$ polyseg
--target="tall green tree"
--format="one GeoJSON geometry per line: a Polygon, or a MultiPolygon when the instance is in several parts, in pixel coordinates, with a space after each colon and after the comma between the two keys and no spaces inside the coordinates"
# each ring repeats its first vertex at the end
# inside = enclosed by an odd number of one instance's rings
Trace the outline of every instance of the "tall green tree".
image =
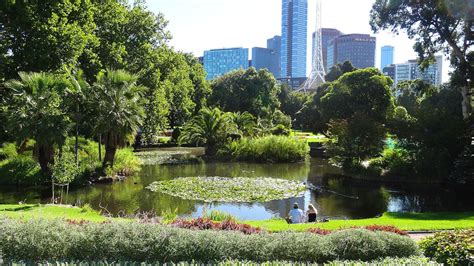
{"type": "Polygon", "coordinates": [[[192,114],[197,114],[201,109],[207,106],[207,101],[211,94],[211,87],[209,83],[206,79],[207,74],[203,66],[196,57],[191,54],[185,54],[186,60],[190,68],[189,77],[192,82],[194,89],[192,95],[192,100],[195,104],[194,113],[192,114]]]}
{"type": "Polygon", "coordinates": [[[104,135],[105,153],[103,167],[113,166],[116,152],[118,147],[125,146],[130,139],[133,139],[142,124],[144,116],[144,110],[142,106],[142,95],[144,88],[137,85],[138,77],[121,70],[108,70],[107,73],[99,75],[88,96],[90,109],[89,117],[94,122],[96,132],[104,135]]]}
{"type": "Polygon", "coordinates": [[[7,106],[8,126],[10,133],[20,142],[30,138],[36,141],[36,151],[41,168],[44,173],[50,174],[50,166],[53,162],[55,151],[55,145],[62,146],[72,125],[72,121],[67,114],[64,99],[67,90],[71,85],[67,79],[56,75],[45,73],[29,73],[19,72],[20,80],[12,80],[5,83],[5,87],[9,90],[11,90],[12,98],[7,106]]]}
{"type": "Polygon", "coordinates": [[[86,47],[96,40],[93,32],[96,27],[94,23],[94,7],[90,0],[33,0],[29,1],[19,0],[5,0],[0,3],[0,46],[0,80],[2,74],[7,79],[18,78],[18,71],[35,72],[54,72],[75,67],[86,47]]]}
{"type": "Polygon", "coordinates": [[[414,50],[418,53],[422,66],[426,66],[433,60],[435,53],[444,52],[450,55],[460,81],[462,96],[462,107],[464,119],[469,119],[472,113],[472,80],[474,76],[474,67],[469,58],[469,53],[472,49],[474,43],[472,39],[472,7],[469,0],[425,0],[421,1],[405,0],[376,0],[372,8],[370,24],[374,32],[386,29],[396,32],[402,30],[406,32],[410,38],[415,40],[414,50]]]}
{"type": "Polygon", "coordinates": [[[247,111],[257,117],[266,117],[271,115],[281,105],[278,99],[279,89],[273,76],[268,70],[257,70],[253,67],[246,70],[237,70],[224,75],[213,81],[212,86],[212,94],[209,100],[209,104],[213,106],[218,106],[223,110],[229,112],[243,112],[247,111]]]}
{"type": "Polygon", "coordinates": [[[322,115],[330,121],[329,126],[329,134],[331,137],[329,147],[337,161],[347,168],[354,164],[358,164],[365,159],[378,156],[383,148],[383,142],[385,138],[386,131],[385,124],[388,118],[392,116],[394,105],[394,100],[390,90],[392,83],[391,79],[383,75],[376,68],[368,68],[352,72],[344,75],[335,82],[331,84],[326,94],[321,100],[322,115]]]}

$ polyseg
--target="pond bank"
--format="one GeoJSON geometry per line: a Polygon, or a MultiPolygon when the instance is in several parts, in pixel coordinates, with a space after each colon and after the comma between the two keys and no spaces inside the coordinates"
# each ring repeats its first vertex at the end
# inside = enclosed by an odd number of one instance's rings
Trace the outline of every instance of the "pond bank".
{"type": "MultiPolygon", "coordinates": [[[[372,225],[391,225],[406,231],[429,231],[459,229],[474,228],[474,212],[447,213],[385,213],[378,218],[343,220],[335,220],[323,223],[301,224],[287,224],[285,220],[278,219],[258,221],[238,221],[273,232],[290,231],[304,231],[313,228],[318,228],[330,230],[357,226],[358,227],[372,225]]],[[[78,221],[103,222],[109,219],[127,221],[132,219],[120,218],[111,218],[100,215],[99,213],[88,208],[83,208],[61,205],[0,205],[0,217],[6,217],[16,219],[64,219],[78,221]]]]}

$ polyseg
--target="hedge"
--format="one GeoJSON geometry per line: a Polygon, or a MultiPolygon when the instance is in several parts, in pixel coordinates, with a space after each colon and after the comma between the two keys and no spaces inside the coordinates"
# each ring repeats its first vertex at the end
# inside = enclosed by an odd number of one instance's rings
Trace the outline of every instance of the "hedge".
{"type": "Polygon", "coordinates": [[[43,220],[31,220],[23,223],[16,220],[2,219],[0,223],[0,250],[6,261],[31,261],[35,262],[48,261],[125,261],[148,262],[170,262],[193,261],[212,262],[229,260],[247,260],[256,262],[279,261],[327,262],[334,260],[361,260],[368,261],[388,257],[409,257],[420,253],[414,241],[407,237],[385,232],[373,232],[361,229],[354,229],[341,231],[325,236],[308,233],[289,232],[273,234],[264,233],[248,235],[238,232],[181,229],[157,224],[145,224],[133,222],[109,222],[104,224],[90,223],[78,225],[68,223],[62,220],[49,221],[43,220]]]}

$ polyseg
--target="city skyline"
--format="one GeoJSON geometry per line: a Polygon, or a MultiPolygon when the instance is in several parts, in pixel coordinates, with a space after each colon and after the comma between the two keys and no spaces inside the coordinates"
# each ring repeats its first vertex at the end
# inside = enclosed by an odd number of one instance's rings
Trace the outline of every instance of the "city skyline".
{"type": "MultiPolygon", "coordinates": [[[[205,50],[234,47],[266,47],[266,40],[275,35],[281,35],[281,0],[261,0],[257,1],[247,0],[178,0],[172,1],[154,0],[147,3],[151,10],[155,12],[162,12],[170,22],[168,29],[173,36],[170,44],[178,50],[192,53],[196,56],[202,56],[205,50]]],[[[382,46],[389,45],[395,46],[397,52],[394,59],[394,63],[402,63],[417,56],[413,49],[414,41],[408,39],[402,31],[398,36],[387,31],[375,34],[370,30],[369,19],[370,9],[375,0],[348,1],[344,0],[322,0],[322,28],[335,28],[347,34],[352,33],[369,34],[377,38],[376,57],[376,67],[380,68],[380,50],[382,46]]],[[[307,67],[307,75],[311,68],[311,58],[312,36],[315,26],[315,2],[310,0],[308,4],[307,67]]],[[[448,66],[442,75],[445,81],[448,77],[448,66]]],[[[449,63],[445,59],[444,63],[447,67],[449,63]]]]}

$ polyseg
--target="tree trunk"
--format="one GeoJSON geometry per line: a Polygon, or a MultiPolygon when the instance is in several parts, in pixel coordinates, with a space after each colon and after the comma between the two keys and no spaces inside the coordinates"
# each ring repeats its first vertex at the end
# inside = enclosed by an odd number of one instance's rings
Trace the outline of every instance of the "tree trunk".
{"type": "Polygon", "coordinates": [[[51,173],[50,168],[50,164],[54,163],[54,148],[52,145],[44,144],[38,146],[38,160],[43,173],[50,175],[51,173]]]}
{"type": "Polygon", "coordinates": [[[103,168],[106,169],[106,167],[113,167],[114,161],[115,156],[117,148],[117,142],[113,132],[109,131],[106,136],[105,143],[105,154],[103,164],[103,168]]]}
{"type": "Polygon", "coordinates": [[[468,120],[470,117],[472,111],[471,100],[471,94],[470,90],[471,90],[469,83],[467,86],[463,86],[461,90],[462,95],[463,99],[462,104],[462,108],[463,116],[464,120],[468,120]]]}

